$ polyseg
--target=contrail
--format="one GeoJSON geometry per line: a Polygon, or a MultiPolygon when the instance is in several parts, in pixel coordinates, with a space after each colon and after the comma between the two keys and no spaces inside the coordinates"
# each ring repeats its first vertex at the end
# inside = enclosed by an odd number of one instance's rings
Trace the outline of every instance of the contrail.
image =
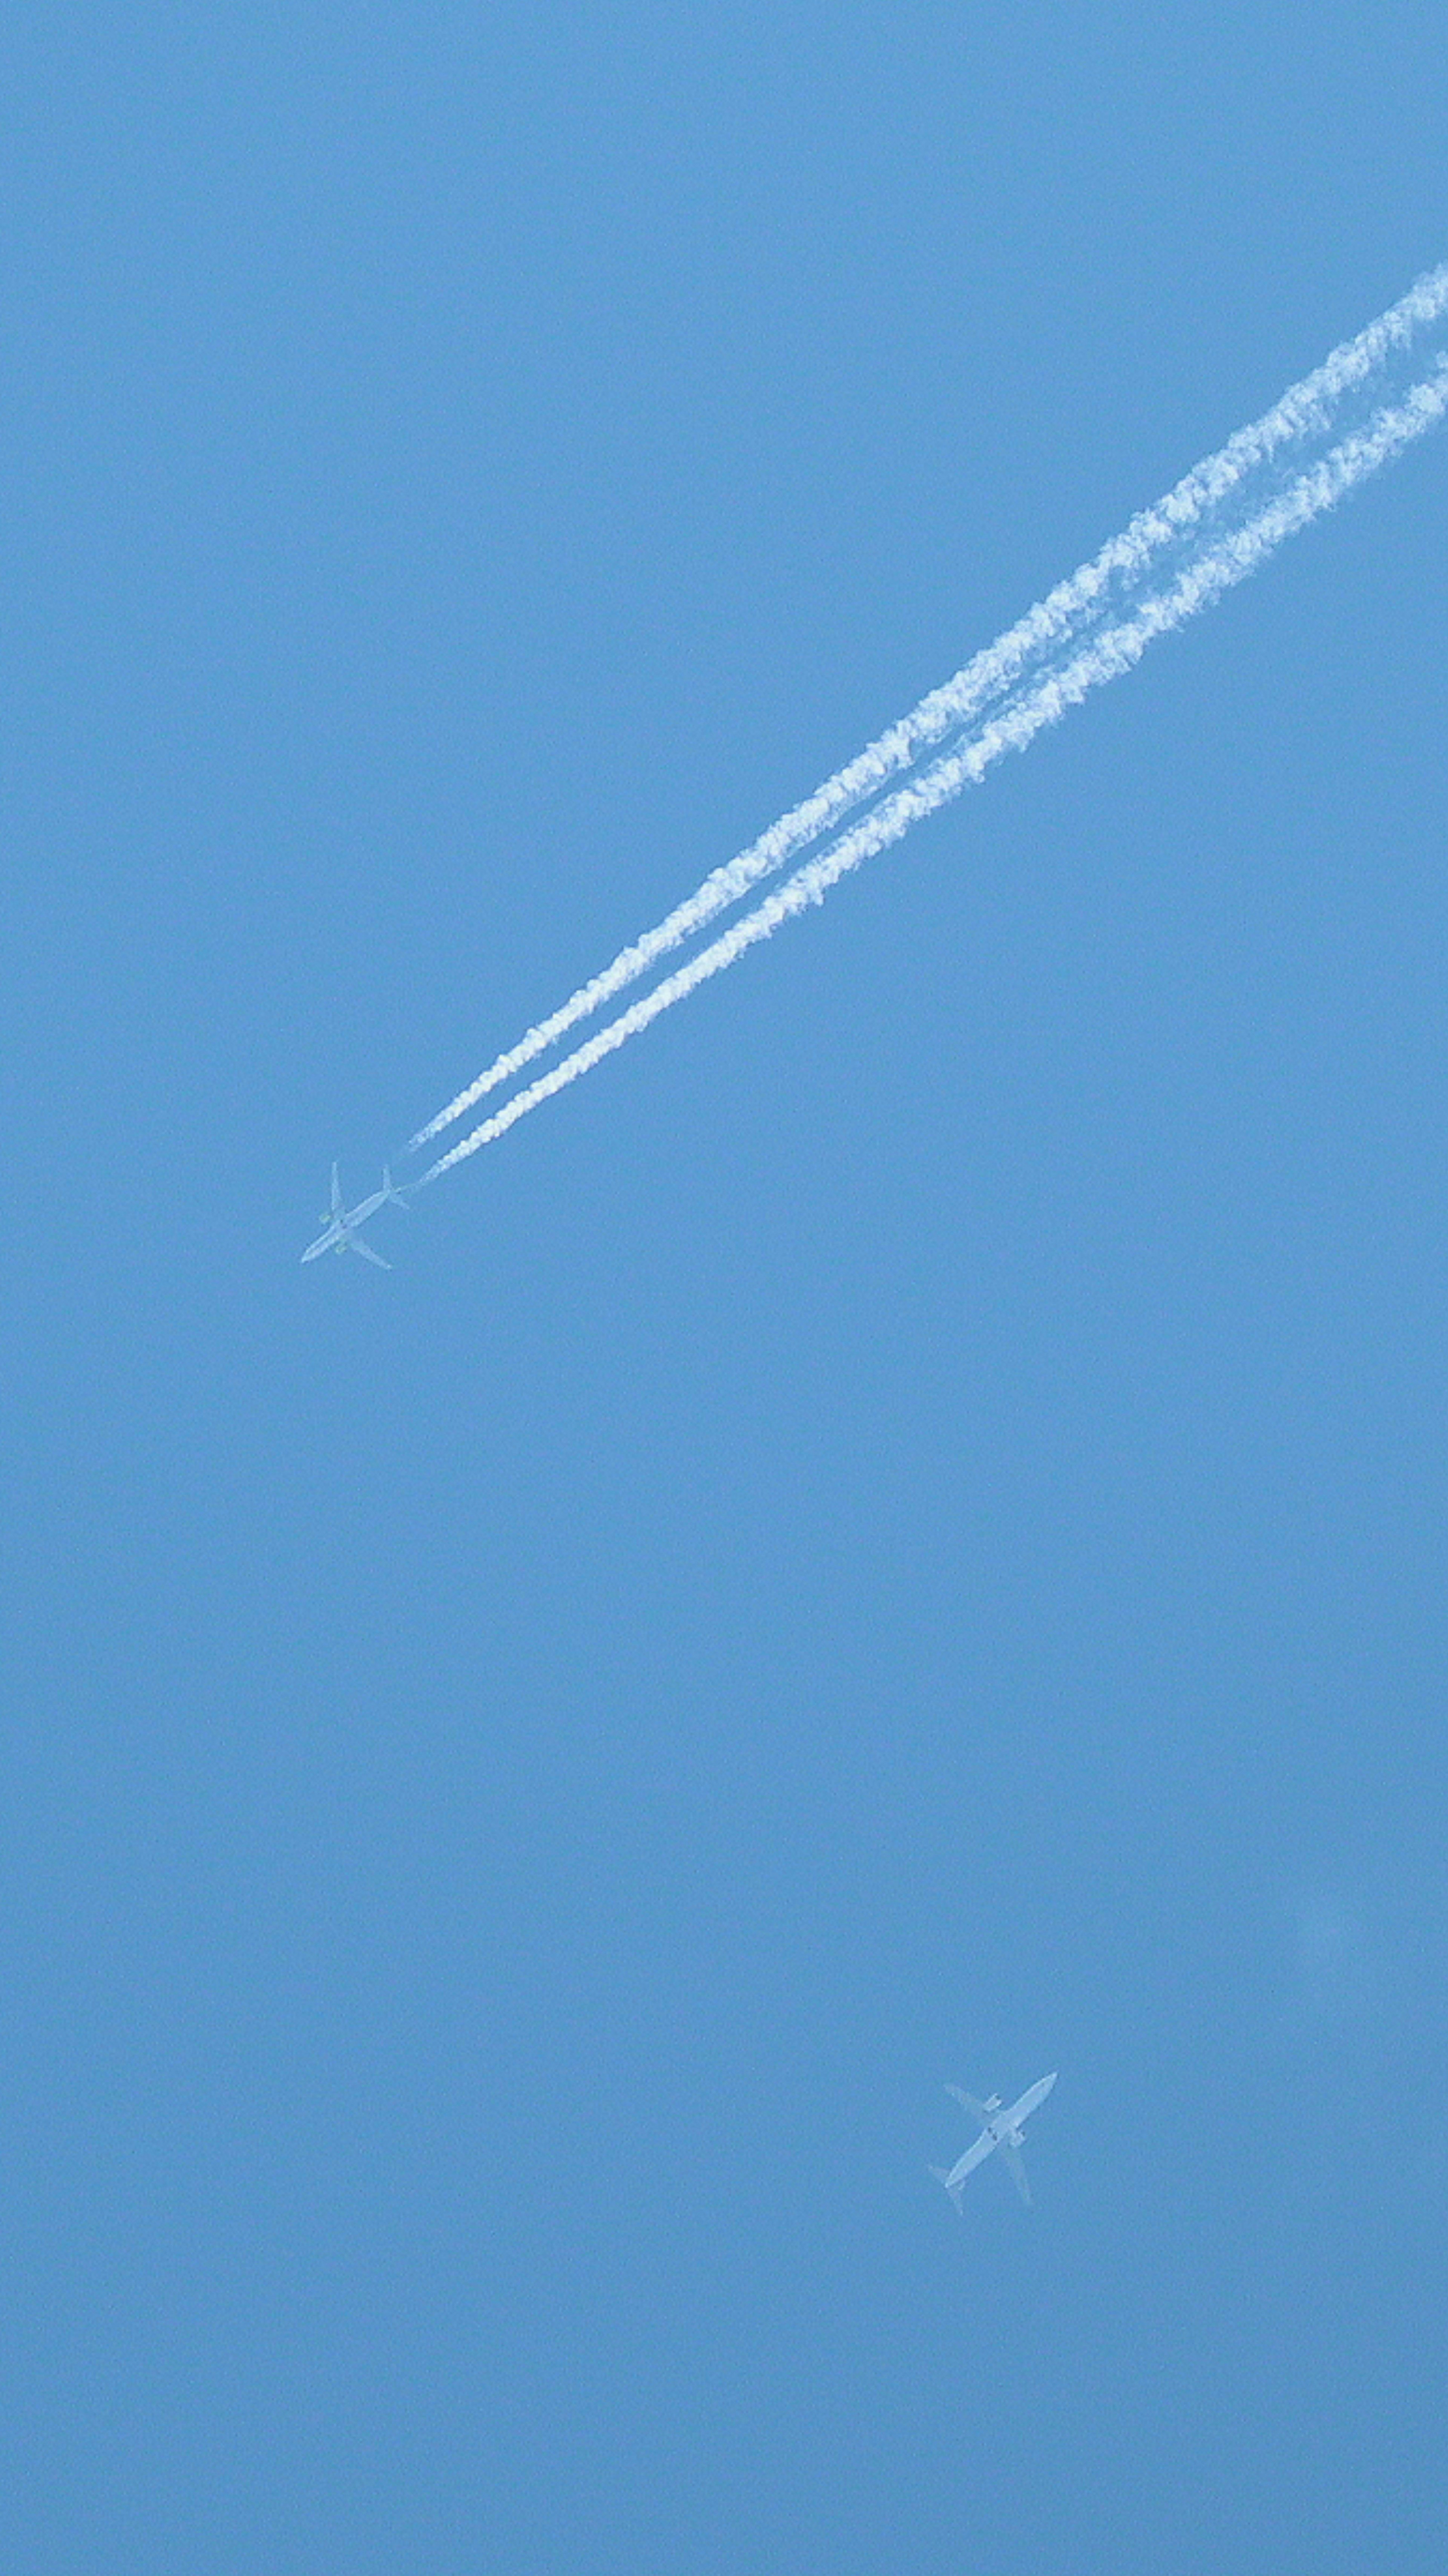
{"type": "Polygon", "coordinates": [[[1007,751],[1023,750],[1036,734],[1105,683],[1134,666],[1157,637],[1174,630],[1248,576],[1288,537],[1325,511],[1440,420],[1448,409],[1448,355],[1398,402],[1380,407],[1361,428],[1302,471],[1248,523],[1208,546],[1171,585],[1119,618],[1064,664],[1015,697],[962,747],[944,754],[801,868],[777,891],[546,1074],[516,1094],[421,1175],[429,1183],[503,1133],[808,905],[819,902],[840,878],[984,775],[1007,751]]]}
{"type": "Polygon", "coordinates": [[[1405,297],[1293,387],[1261,419],[1239,431],[1013,626],[727,864],[713,870],[696,892],[500,1056],[411,1139],[412,1149],[421,1147],[628,985],[836,825],[947,734],[973,722],[1036,665],[1121,609],[1160,555],[1186,544],[1250,478],[1274,466],[1283,475],[1295,446],[1328,434],[1352,398],[1448,306],[1447,263],[1418,281],[1405,297]]]}

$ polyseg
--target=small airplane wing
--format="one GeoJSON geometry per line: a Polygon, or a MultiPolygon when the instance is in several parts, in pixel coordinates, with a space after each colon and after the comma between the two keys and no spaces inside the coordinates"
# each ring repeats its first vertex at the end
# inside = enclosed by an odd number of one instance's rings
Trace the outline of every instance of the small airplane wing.
{"type": "Polygon", "coordinates": [[[1000,2151],[1023,2202],[1031,2206],[1032,2197],[1022,2157],[1019,2150],[1008,2140],[1002,2140],[1000,2151]]]}
{"type": "Polygon", "coordinates": [[[371,1262],[376,1266],[389,1269],[393,1266],[368,1243],[355,1233],[350,1233],[347,1237],[348,1248],[371,1262]]]}
{"type": "Polygon", "coordinates": [[[958,2086],[948,2084],[945,2089],[984,2127],[991,2115],[986,2105],[958,2086]]]}

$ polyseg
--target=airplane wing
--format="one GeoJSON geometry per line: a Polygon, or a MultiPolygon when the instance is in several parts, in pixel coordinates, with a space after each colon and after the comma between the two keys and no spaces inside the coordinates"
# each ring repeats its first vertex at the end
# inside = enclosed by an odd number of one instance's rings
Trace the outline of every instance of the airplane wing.
{"type": "Polygon", "coordinates": [[[958,2086],[948,2084],[945,2089],[984,2127],[991,2116],[984,2104],[958,2086]]]}
{"type": "Polygon", "coordinates": [[[1019,2150],[1008,2140],[1002,2140],[1000,2151],[1021,2197],[1026,2205],[1031,2205],[1032,2197],[1022,2157],[1019,2150]]]}
{"type": "Polygon", "coordinates": [[[331,1213],[334,1218],[342,1215],[344,1206],[340,1185],[338,1164],[334,1161],[331,1171],[331,1213]]]}
{"type": "Polygon", "coordinates": [[[378,1266],[389,1269],[393,1266],[369,1244],[356,1234],[349,1234],[347,1238],[348,1248],[378,1266]]]}

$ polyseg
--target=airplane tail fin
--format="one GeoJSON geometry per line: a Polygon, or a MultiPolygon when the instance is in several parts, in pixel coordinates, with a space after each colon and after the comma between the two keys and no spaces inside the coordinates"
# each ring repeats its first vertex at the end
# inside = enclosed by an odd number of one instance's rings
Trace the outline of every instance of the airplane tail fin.
{"type": "Polygon", "coordinates": [[[409,1203],[406,1192],[392,1182],[389,1165],[384,1164],[382,1177],[384,1198],[402,1208],[406,1209],[409,1203]]]}
{"type": "Polygon", "coordinates": [[[952,2184],[949,2170],[932,2166],[928,2168],[933,2177],[946,2188],[958,2212],[962,2210],[961,2186],[952,2184]]]}

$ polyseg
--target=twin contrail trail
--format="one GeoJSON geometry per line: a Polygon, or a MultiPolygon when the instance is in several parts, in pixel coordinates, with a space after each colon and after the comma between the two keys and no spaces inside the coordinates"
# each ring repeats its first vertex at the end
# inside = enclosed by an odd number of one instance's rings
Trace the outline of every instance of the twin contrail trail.
{"type": "Polygon", "coordinates": [[[1252,572],[1285,538],[1324,512],[1448,411],[1448,354],[1386,401],[1383,384],[1425,330],[1448,314],[1448,264],[1419,281],[1409,294],[1206,460],[1017,623],[728,864],[491,1065],[411,1139],[419,1148],[666,956],[874,797],[877,801],[760,904],[547,1072],[518,1092],[421,1174],[421,1186],[490,1142],[827,891],[843,876],[982,776],[1005,752],[1022,748],[1094,689],[1133,666],[1156,637],[1174,630],[1252,572]],[[920,756],[952,734],[957,739],[921,769],[920,756]],[[917,773],[888,794],[889,781],[912,769],[917,773]]]}

